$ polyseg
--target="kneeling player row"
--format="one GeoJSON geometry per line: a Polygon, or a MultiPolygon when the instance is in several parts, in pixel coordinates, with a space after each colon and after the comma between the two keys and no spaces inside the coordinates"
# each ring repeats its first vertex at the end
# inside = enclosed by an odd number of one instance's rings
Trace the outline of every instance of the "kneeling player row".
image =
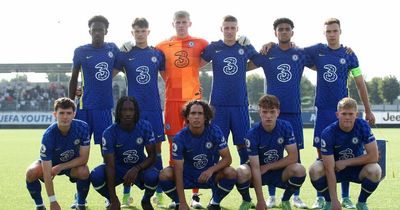
{"type": "MultiPolygon", "coordinates": [[[[141,203],[143,209],[153,209],[150,200],[158,185],[178,206],[189,208],[185,198],[184,189],[199,188],[212,189],[212,196],[207,209],[220,209],[220,201],[236,186],[243,199],[240,209],[250,209],[251,201],[248,187],[254,187],[256,194],[256,209],[266,209],[262,191],[262,185],[276,186],[285,189],[282,199],[282,209],[291,209],[289,201],[292,194],[302,186],[306,176],[306,170],[298,161],[298,152],[291,125],[286,121],[278,119],[279,113],[279,101],[275,96],[265,95],[260,98],[259,103],[261,121],[247,133],[246,144],[249,155],[249,161],[235,169],[231,165],[232,160],[226,140],[218,127],[210,123],[213,116],[212,108],[205,102],[199,100],[191,101],[184,107],[183,114],[187,124],[174,138],[172,148],[173,165],[159,171],[154,166],[156,159],[155,139],[151,126],[147,121],[139,119],[137,102],[132,97],[123,97],[118,102],[116,112],[116,123],[109,127],[103,134],[102,150],[105,163],[98,166],[90,173],[87,165],[90,143],[87,123],[74,119],[75,111],[75,103],[67,98],[61,98],[55,101],[55,115],[57,122],[50,126],[43,136],[41,151],[41,160],[35,162],[28,168],[26,177],[27,187],[38,209],[44,209],[39,178],[44,181],[49,199],[51,209],[61,209],[55,196],[52,179],[56,175],[66,174],[77,186],[77,209],[85,209],[85,202],[89,189],[90,181],[96,190],[109,201],[108,209],[120,209],[120,203],[114,187],[122,183],[126,186],[135,185],[145,190],[141,203]],[[286,149],[287,155],[283,156],[286,149]]],[[[366,202],[367,198],[379,185],[381,170],[377,163],[378,151],[375,139],[367,122],[357,118],[357,104],[352,98],[344,98],[338,104],[338,121],[334,122],[323,131],[321,141],[322,160],[317,161],[309,168],[312,185],[325,197],[327,204],[323,209],[340,209],[340,204],[336,194],[336,182],[348,181],[361,183],[362,187],[357,205],[357,209],[367,209],[366,202]]]]}

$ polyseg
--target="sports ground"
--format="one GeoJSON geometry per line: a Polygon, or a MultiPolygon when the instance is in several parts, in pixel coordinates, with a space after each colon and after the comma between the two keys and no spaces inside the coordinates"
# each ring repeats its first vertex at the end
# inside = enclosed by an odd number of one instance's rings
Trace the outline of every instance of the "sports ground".
{"type": "MultiPolygon", "coordinates": [[[[40,142],[44,129],[0,129],[0,152],[1,156],[0,161],[1,170],[0,177],[0,209],[9,210],[19,209],[23,210],[28,209],[34,209],[34,202],[30,197],[25,185],[25,171],[28,165],[39,157],[40,142]]],[[[399,209],[400,188],[400,130],[397,128],[374,128],[373,131],[377,139],[384,139],[388,141],[386,145],[386,176],[373,195],[369,198],[368,203],[371,210],[395,210],[399,209]]],[[[55,190],[57,197],[62,209],[68,209],[72,201],[75,190],[75,184],[71,184],[66,176],[59,176],[55,178],[55,190]]],[[[302,161],[307,168],[312,164],[316,156],[315,150],[312,146],[312,129],[304,129],[305,145],[305,149],[301,151],[302,161]]],[[[225,209],[237,209],[241,203],[241,197],[234,187],[230,194],[222,201],[221,206],[225,209]]],[[[104,199],[91,187],[88,197],[88,209],[95,210],[100,209],[104,209],[104,199]]],[[[309,207],[313,202],[316,194],[307,176],[306,182],[301,189],[301,197],[309,207]]],[[[88,168],[92,169],[102,162],[100,153],[100,149],[98,145],[92,145],[88,168]]],[[[133,192],[134,200],[132,209],[140,209],[140,200],[143,193],[133,186],[133,192]]],[[[357,201],[360,185],[355,184],[351,184],[350,193],[353,202],[357,201]]],[[[239,163],[239,159],[231,140],[229,143],[233,160],[232,166],[237,167],[239,163]]],[[[209,190],[200,190],[201,196],[201,201],[204,207],[208,203],[211,194],[209,190]]],[[[163,146],[163,156],[164,166],[167,162],[168,154],[168,145],[166,142],[163,146]]],[[[42,185],[42,193],[46,206],[49,207],[44,185],[42,185]]],[[[119,185],[117,191],[121,200],[122,189],[119,185]]],[[[168,204],[170,200],[165,195],[163,203],[168,204]]],[[[282,190],[278,190],[277,195],[279,198],[282,194],[282,190]]],[[[187,197],[189,201],[191,192],[187,190],[187,197]]],[[[251,189],[252,198],[255,198],[254,190],[251,189]]],[[[264,192],[268,191],[264,186],[264,192]]]]}

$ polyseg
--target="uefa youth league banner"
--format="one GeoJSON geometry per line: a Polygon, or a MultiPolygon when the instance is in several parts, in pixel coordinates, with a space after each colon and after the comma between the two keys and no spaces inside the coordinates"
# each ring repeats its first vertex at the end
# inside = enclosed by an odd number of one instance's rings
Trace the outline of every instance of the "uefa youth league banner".
{"type": "Polygon", "coordinates": [[[55,119],[52,113],[53,112],[0,112],[0,125],[49,125],[54,122],[55,122],[55,119]]]}

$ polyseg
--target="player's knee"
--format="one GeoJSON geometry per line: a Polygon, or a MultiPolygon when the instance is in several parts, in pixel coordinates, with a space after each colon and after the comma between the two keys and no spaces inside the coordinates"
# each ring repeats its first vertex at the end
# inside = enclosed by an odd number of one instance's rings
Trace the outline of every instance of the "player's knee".
{"type": "Polygon", "coordinates": [[[306,176],[306,170],[304,166],[298,163],[294,163],[296,164],[293,164],[292,171],[293,175],[299,177],[306,176]]]}
{"type": "Polygon", "coordinates": [[[241,165],[236,169],[237,173],[237,178],[239,183],[242,183],[247,181],[251,179],[251,171],[249,167],[247,165],[243,164],[244,165],[241,165]]]}
{"type": "Polygon", "coordinates": [[[72,175],[76,178],[83,180],[88,179],[90,175],[89,169],[87,165],[83,165],[85,166],[80,166],[75,168],[71,171],[71,175],[72,175]]]}
{"type": "Polygon", "coordinates": [[[41,165],[37,165],[33,164],[27,168],[26,175],[26,181],[31,182],[32,182],[42,177],[42,172],[41,165]]]}
{"type": "Polygon", "coordinates": [[[380,180],[382,171],[380,165],[376,163],[372,164],[365,165],[364,168],[366,172],[366,177],[372,181],[374,181],[375,182],[380,180]]]}
{"type": "Polygon", "coordinates": [[[226,167],[223,171],[225,177],[229,179],[237,179],[237,174],[236,170],[232,167],[226,167]]]}
{"type": "Polygon", "coordinates": [[[324,167],[322,161],[317,161],[315,162],[310,166],[309,171],[309,175],[311,179],[312,180],[316,180],[325,175],[324,171],[324,167]]]}
{"type": "Polygon", "coordinates": [[[174,175],[173,171],[171,167],[166,167],[168,168],[164,168],[161,172],[160,170],[159,177],[159,179],[160,181],[164,181],[173,180],[174,175]]]}

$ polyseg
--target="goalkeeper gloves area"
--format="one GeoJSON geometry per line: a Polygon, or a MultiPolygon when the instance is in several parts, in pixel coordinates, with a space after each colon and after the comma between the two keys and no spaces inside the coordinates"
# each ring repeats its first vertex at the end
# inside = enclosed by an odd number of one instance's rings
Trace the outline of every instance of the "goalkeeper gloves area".
{"type": "Polygon", "coordinates": [[[129,42],[125,42],[120,48],[120,51],[122,52],[126,52],[124,53],[131,51],[134,46],[134,45],[131,41],[127,41],[129,42]]]}
{"type": "Polygon", "coordinates": [[[245,36],[243,35],[239,35],[237,39],[237,42],[242,46],[247,46],[251,44],[250,40],[245,36]]]}

